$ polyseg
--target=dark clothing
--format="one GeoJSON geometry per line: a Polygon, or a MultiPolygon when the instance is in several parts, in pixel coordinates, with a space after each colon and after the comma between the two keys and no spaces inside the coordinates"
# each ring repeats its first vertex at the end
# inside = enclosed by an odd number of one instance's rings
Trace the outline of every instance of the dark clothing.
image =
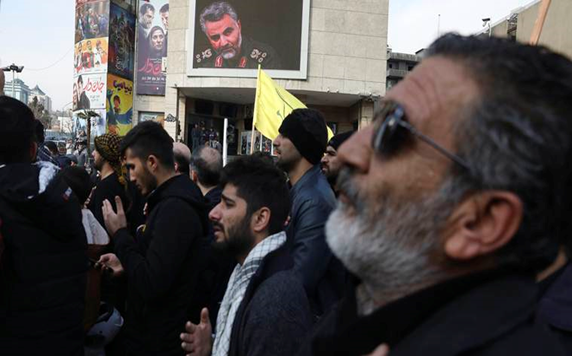
{"type": "Polygon", "coordinates": [[[77,107],[78,111],[80,109],[90,109],[90,101],[85,92],[84,90],[80,96],[77,107]]]}
{"type": "Polygon", "coordinates": [[[546,280],[540,283],[541,295],[537,311],[537,320],[546,324],[552,329],[559,338],[563,346],[566,350],[568,354],[572,354],[572,264],[568,264],[552,275],[546,280]]]}
{"type": "Polygon", "coordinates": [[[57,166],[59,166],[58,162],[53,158],[49,149],[42,144],[38,147],[37,154],[37,160],[40,161],[49,162],[57,166]]]}
{"type": "Polygon", "coordinates": [[[542,355],[564,355],[558,340],[544,325],[534,322],[534,313],[536,308],[537,288],[532,277],[498,271],[490,271],[452,280],[426,289],[388,304],[369,315],[358,317],[355,292],[349,295],[319,322],[311,342],[305,345],[302,355],[362,355],[371,353],[375,348],[384,343],[388,344],[391,355],[542,355]]]}
{"type": "Polygon", "coordinates": [[[295,265],[294,269],[300,276],[307,292],[314,312],[319,315],[330,309],[341,297],[344,293],[346,274],[344,267],[332,254],[326,242],[324,228],[327,220],[336,203],[335,197],[326,179],[320,171],[319,164],[307,171],[303,176],[290,190],[290,196],[292,203],[291,220],[286,230],[295,265]]]}
{"type": "Polygon", "coordinates": [[[123,266],[127,279],[128,295],[125,322],[125,343],[129,354],[140,355],[184,355],[179,337],[187,320],[191,297],[196,290],[200,263],[199,254],[201,241],[207,230],[207,218],[205,205],[201,192],[186,175],[178,175],[165,182],[148,196],[148,207],[149,215],[146,223],[135,240],[126,229],[120,229],[113,238],[115,245],[115,251],[123,266]]]}
{"type": "Polygon", "coordinates": [[[195,68],[240,68],[257,69],[259,64],[265,69],[282,69],[281,59],[273,47],[267,44],[257,41],[243,35],[243,37],[240,54],[232,59],[224,59],[222,55],[217,55],[215,51],[210,47],[204,49],[198,53],[195,53],[194,62],[195,68]]]}
{"type": "MultiPolygon", "coordinates": [[[[82,223],[82,214],[78,201],[62,178],[57,175],[48,183],[44,177],[40,180],[40,166],[33,164],[13,164],[0,167],[0,355],[83,355],[83,332],[84,300],[86,289],[86,274],[88,267],[86,235],[82,223]]],[[[42,170],[43,174],[56,168],[50,164],[51,168],[42,170]]]]}
{"type": "Polygon", "coordinates": [[[125,187],[119,182],[119,178],[116,173],[113,173],[100,181],[93,192],[89,203],[87,207],[93,214],[100,224],[105,227],[105,223],[103,218],[102,207],[104,201],[109,200],[114,210],[114,211],[118,211],[115,202],[115,196],[119,196],[122,202],[124,209],[128,211],[129,205],[129,201],[127,198],[125,187]]]}
{"type": "Polygon", "coordinates": [[[264,356],[269,355],[278,356],[282,355],[287,356],[294,355],[299,349],[312,324],[312,316],[309,304],[304,289],[299,280],[290,269],[294,265],[286,245],[267,255],[250,281],[242,301],[236,313],[232,329],[228,356],[264,356]]]}

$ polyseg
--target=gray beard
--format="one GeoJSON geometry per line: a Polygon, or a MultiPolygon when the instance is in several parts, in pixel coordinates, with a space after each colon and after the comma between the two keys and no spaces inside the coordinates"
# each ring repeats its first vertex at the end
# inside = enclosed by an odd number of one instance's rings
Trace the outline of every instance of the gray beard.
{"type": "Polygon", "coordinates": [[[366,289],[377,302],[387,302],[411,293],[421,286],[431,285],[444,278],[445,271],[430,259],[438,254],[440,234],[455,204],[451,201],[448,183],[443,184],[441,190],[412,202],[399,202],[388,192],[378,199],[374,208],[368,206],[357,194],[357,190],[347,181],[342,183],[346,194],[355,202],[356,209],[353,215],[347,215],[347,206],[340,202],[326,223],[326,234],[327,242],[335,256],[353,273],[361,279],[366,289]]]}

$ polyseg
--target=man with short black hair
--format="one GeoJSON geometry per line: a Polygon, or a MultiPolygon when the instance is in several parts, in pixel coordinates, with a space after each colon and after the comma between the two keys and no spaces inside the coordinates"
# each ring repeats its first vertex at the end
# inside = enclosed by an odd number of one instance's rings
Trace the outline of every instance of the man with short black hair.
{"type": "Polygon", "coordinates": [[[197,286],[198,263],[201,240],[207,231],[207,211],[200,191],[190,180],[188,176],[176,174],[174,169],[173,142],[169,135],[159,124],[150,121],[137,124],[122,140],[120,153],[125,157],[125,163],[131,180],[147,198],[148,215],[146,224],[140,228],[136,240],[129,233],[124,210],[120,199],[116,196],[117,212],[114,212],[110,202],[104,201],[103,212],[106,228],[115,245],[115,254],[103,255],[100,261],[113,271],[114,275],[125,274],[128,288],[127,311],[125,318],[125,345],[129,355],[181,355],[179,336],[184,330],[184,324],[188,317],[189,301],[197,286]]]}
{"type": "Polygon", "coordinates": [[[283,173],[272,164],[258,157],[244,155],[224,167],[221,185],[224,189],[221,202],[210,212],[209,216],[215,227],[215,246],[226,251],[234,257],[238,263],[234,269],[218,313],[214,343],[212,339],[212,328],[207,309],[202,309],[200,325],[188,323],[185,334],[181,335],[183,349],[188,353],[200,355],[260,355],[289,356],[295,353],[312,324],[312,317],[305,291],[300,281],[291,269],[293,264],[283,228],[289,212],[288,188],[283,173]]]}
{"type": "Polygon", "coordinates": [[[34,163],[38,146],[35,139],[36,123],[33,112],[22,102],[7,96],[0,96],[0,354],[5,355],[32,355],[40,353],[51,355],[83,355],[84,332],[83,328],[84,300],[86,289],[86,274],[88,266],[86,237],[82,222],[81,208],[75,195],[58,173],[57,167],[51,163],[42,161],[34,163]]]}
{"type": "Polygon", "coordinates": [[[342,144],[353,134],[353,130],[348,132],[341,133],[332,137],[328,143],[325,153],[321,160],[321,166],[322,172],[326,177],[335,194],[337,195],[338,191],[336,184],[337,179],[340,171],[341,165],[337,157],[337,151],[342,144]]]}
{"type": "Polygon", "coordinates": [[[296,109],[284,119],[279,129],[279,136],[273,141],[274,151],[278,158],[277,164],[288,174],[291,187],[290,194],[292,202],[291,219],[287,228],[288,237],[295,263],[295,269],[301,278],[310,299],[315,314],[320,315],[329,309],[342,296],[346,278],[344,269],[332,254],[325,240],[324,228],[325,222],[336,203],[334,194],[320,170],[319,164],[325,150],[327,141],[327,129],[323,115],[314,109],[296,109]]]}
{"type": "Polygon", "coordinates": [[[535,277],[553,263],[563,242],[570,238],[572,130],[572,61],[545,48],[515,43],[508,39],[470,37],[448,34],[433,43],[424,59],[407,77],[388,92],[372,124],[357,132],[340,148],[338,155],[343,167],[339,177],[340,203],[329,219],[326,228],[328,244],[344,265],[360,279],[360,283],[334,311],[322,319],[306,355],[368,355],[381,344],[388,344],[390,355],[564,355],[556,337],[546,327],[534,319],[539,292],[535,277]]]}

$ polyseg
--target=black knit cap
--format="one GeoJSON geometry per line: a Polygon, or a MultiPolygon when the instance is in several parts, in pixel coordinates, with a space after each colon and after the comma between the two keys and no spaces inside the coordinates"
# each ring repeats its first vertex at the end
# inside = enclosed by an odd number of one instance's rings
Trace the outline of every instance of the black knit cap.
{"type": "Polygon", "coordinates": [[[350,138],[354,131],[348,131],[350,132],[346,132],[338,134],[332,137],[329,142],[328,145],[335,149],[337,151],[340,146],[349,138],[350,138]]]}
{"type": "Polygon", "coordinates": [[[324,117],[319,111],[311,109],[294,109],[283,121],[279,129],[280,134],[291,140],[296,148],[304,158],[314,165],[319,163],[325,151],[327,142],[327,130],[324,117]]]}

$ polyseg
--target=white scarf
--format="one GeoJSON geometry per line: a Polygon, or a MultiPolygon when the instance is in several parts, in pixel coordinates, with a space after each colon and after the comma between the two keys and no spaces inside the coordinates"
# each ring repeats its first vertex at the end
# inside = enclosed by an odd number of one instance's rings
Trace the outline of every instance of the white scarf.
{"type": "Polygon", "coordinates": [[[252,277],[256,272],[264,257],[284,244],[286,240],[286,236],[285,232],[280,232],[266,238],[256,246],[250,252],[245,260],[243,265],[237,264],[231,276],[217,316],[217,322],[216,335],[212,355],[215,356],[227,356],[229,351],[232,328],[236,313],[243,299],[249,283],[252,277]]]}

